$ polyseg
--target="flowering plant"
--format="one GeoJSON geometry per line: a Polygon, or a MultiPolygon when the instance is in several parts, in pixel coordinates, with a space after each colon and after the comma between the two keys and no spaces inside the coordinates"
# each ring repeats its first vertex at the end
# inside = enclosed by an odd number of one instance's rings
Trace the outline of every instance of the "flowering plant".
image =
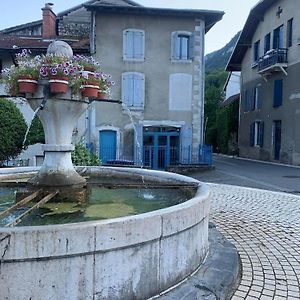
{"type": "Polygon", "coordinates": [[[110,87],[115,83],[111,80],[111,76],[100,71],[100,64],[94,58],[90,56],[76,55],[71,58],[64,56],[59,56],[51,54],[41,55],[43,56],[38,55],[33,57],[30,56],[31,52],[25,49],[22,52],[16,55],[17,66],[14,65],[2,71],[2,80],[6,85],[8,92],[12,95],[16,95],[19,93],[18,84],[18,79],[22,76],[29,76],[30,78],[41,79],[49,79],[55,76],[61,76],[68,81],[73,94],[77,93],[84,88],[84,84],[88,82],[97,86],[101,92],[108,93],[110,87]],[[96,72],[92,72],[92,70],[99,70],[96,72]],[[88,67],[91,68],[87,71],[86,71],[88,67]]]}
{"type": "Polygon", "coordinates": [[[93,58],[92,56],[88,56],[80,55],[76,54],[78,55],[74,55],[73,58],[74,63],[78,64],[79,67],[80,65],[81,70],[89,71],[93,71],[100,70],[100,63],[93,58]]]}
{"type": "Polygon", "coordinates": [[[30,50],[23,49],[22,52],[16,55],[16,65],[11,66],[10,68],[6,68],[2,70],[1,77],[2,82],[6,83],[6,88],[9,94],[15,95],[19,94],[18,80],[20,77],[24,77],[32,79],[38,80],[39,76],[39,72],[42,62],[41,56],[38,55],[32,58],[30,55],[31,54],[30,50]]]}

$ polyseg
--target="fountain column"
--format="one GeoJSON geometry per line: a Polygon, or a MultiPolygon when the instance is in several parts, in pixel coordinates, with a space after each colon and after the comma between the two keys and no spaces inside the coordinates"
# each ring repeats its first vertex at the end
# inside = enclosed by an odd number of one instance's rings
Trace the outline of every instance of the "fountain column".
{"type": "MultiPolygon", "coordinates": [[[[26,99],[34,111],[41,107],[37,114],[41,121],[44,129],[45,137],[45,145],[43,145],[44,155],[44,162],[39,172],[31,181],[32,185],[53,187],[70,186],[80,186],[86,183],[85,179],[77,173],[72,163],[71,154],[75,147],[71,144],[73,131],[78,119],[87,108],[89,103],[88,98],[85,98],[80,95],[72,95],[70,88],[67,93],[55,94],[50,93],[48,80],[40,80],[37,92],[26,99]]],[[[47,53],[52,53],[55,55],[63,55],[72,58],[73,52],[71,48],[67,43],[59,41],[54,41],[48,48],[47,53]]]]}

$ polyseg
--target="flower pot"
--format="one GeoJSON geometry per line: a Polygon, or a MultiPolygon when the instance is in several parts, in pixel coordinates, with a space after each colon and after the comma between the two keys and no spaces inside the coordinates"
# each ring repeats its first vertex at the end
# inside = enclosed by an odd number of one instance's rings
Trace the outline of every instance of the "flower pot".
{"type": "Polygon", "coordinates": [[[83,87],[82,96],[84,97],[97,98],[98,96],[99,88],[100,87],[92,84],[86,84],[81,87],[83,87]]]}
{"type": "Polygon", "coordinates": [[[52,93],[67,93],[68,89],[68,85],[69,81],[68,77],[60,76],[51,76],[49,81],[50,91],[52,93]]]}
{"type": "Polygon", "coordinates": [[[107,93],[106,93],[99,91],[98,94],[97,98],[100,99],[107,99],[107,93]]]}
{"type": "Polygon", "coordinates": [[[22,93],[35,93],[37,89],[38,85],[36,84],[38,83],[36,78],[33,78],[29,76],[21,76],[18,78],[18,82],[19,92],[22,93]]]}

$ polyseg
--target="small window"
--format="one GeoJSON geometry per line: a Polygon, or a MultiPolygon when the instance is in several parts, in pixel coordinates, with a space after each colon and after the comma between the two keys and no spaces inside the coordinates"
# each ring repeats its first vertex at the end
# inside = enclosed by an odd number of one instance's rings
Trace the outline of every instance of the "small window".
{"type": "Polygon", "coordinates": [[[262,97],[261,92],[261,84],[259,84],[254,88],[253,95],[253,102],[254,102],[253,104],[254,110],[259,109],[260,109],[262,104],[262,100],[261,97],[262,97]]]}
{"type": "Polygon", "coordinates": [[[283,97],[283,80],[281,79],[279,80],[275,80],[274,83],[273,103],[273,107],[277,107],[282,105],[283,97]]]}
{"type": "Polygon", "coordinates": [[[250,127],[250,146],[262,147],[263,146],[264,134],[264,122],[260,121],[255,121],[257,122],[252,123],[250,127]]]}
{"type": "Polygon", "coordinates": [[[254,48],[253,59],[254,63],[258,62],[260,55],[260,41],[258,41],[254,43],[254,48]]]}
{"type": "Polygon", "coordinates": [[[274,30],[273,35],[273,49],[279,49],[284,47],[283,34],[283,25],[280,26],[274,30]]]}
{"type": "Polygon", "coordinates": [[[288,20],[287,27],[287,47],[291,47],[292,46],[293,34],[293,19],[289,19],[291,20],[288,20]]]}
{"type": "Polygon", "coordinates": [[[172,35],[172,59],[177,60],[191,60],[193,56],[193,43],[192,34],[189,32],[173,32],[172,35]]]}
{"type": "Polygon", "coordinates": [[[127,73],[123,73],[122,76],[122,101],[126,106],[131,107],[139,108],[143,108],[144,104],[145,90],[145,79],[144,74],[135,72],[129,72],[127,73]]]}
{"type": "Polygon", "coordinates": [[[266,36],[265,34],[264,43],[264,54],[270,50],[271,44],[271,35],[269,32],[266,36]]]}
{"type": "Polygon", "coordinates": [[[145,43],[144,39],[145,35],[143,30],[129,29],[128,29],[123,32],[123,58],[124,60],[128,60],[143,61],[145,57],[144,50],[145,49],[144,45],[145,43]]]}

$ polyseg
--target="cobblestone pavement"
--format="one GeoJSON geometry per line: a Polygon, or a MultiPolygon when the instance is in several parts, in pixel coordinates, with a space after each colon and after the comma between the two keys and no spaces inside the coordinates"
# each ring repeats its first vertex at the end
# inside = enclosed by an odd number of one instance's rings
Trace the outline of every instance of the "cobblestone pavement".
{"type": "Polygon", "coordinates": [[[211,216],[217,228],[236,246],[242,260],[242,277],[241,282],[232,299],[236,300],[247,299],[260,299],[264,300],[273,299],[300,299],[300,197],[288,194],[228,185],[210,184],[212,191],[211,216]]]}

